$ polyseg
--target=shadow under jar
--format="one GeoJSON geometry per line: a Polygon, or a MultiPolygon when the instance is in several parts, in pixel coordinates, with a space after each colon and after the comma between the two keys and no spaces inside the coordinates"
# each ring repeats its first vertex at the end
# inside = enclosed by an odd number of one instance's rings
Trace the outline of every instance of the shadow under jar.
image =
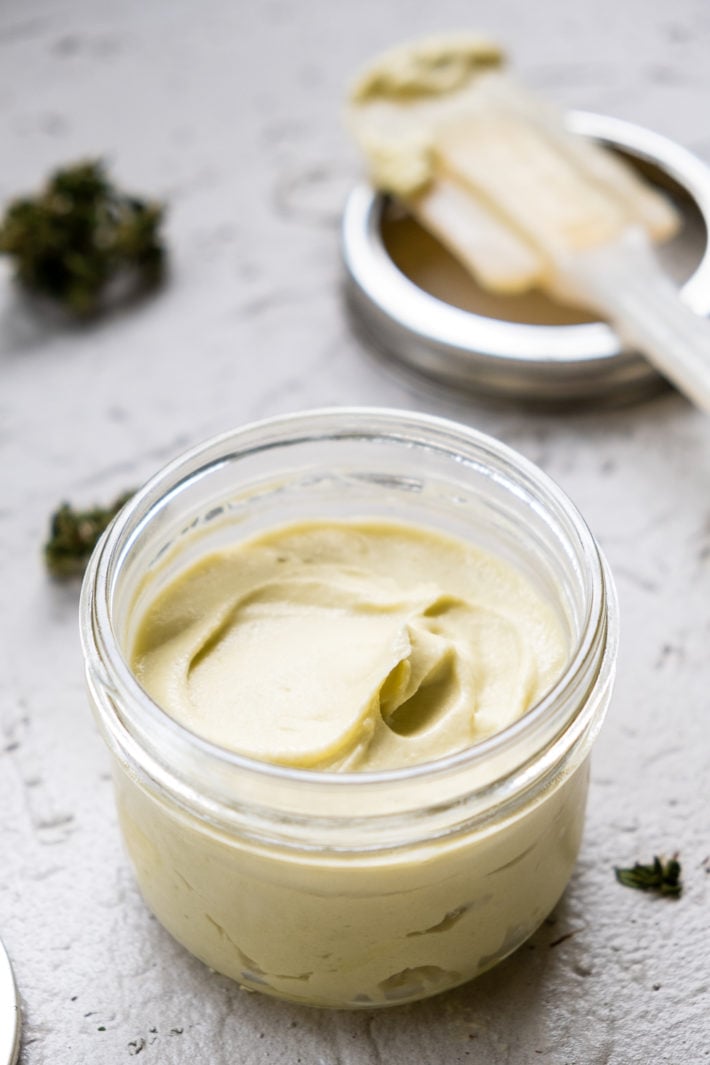
{"type": "Polygon", "coordinates": [[[416,1000],[470,980],[515,950],[549,914],[568,882],[580,845],[588,781],[588,757],[610,699],[617,649],[617,605],[609,572],[590,531],[566,495],[540,470],[497,441],[455,423],[419,414],[379,409],[340,408],[287,416],[244,427],[200,445],[157,474],[123,509],[93,555],[82,591],[81,628],[89,696],[112,759],[121,829],[145,900],[169,932],[205,963],[251,989],[316,1006],[368,1009],[416,1000]],[[130,669],[132,644],[145,609],[170,582],[205,555],[291,521],[363,518],[402,522],[455,536],[510,562],[552,607],[569,642],[568,662],[554,687],[515,724],[473,746],[432,762],[380,772],[319,772],[258,762],[206,741],[172,719],[143,690],[130,669]]]}

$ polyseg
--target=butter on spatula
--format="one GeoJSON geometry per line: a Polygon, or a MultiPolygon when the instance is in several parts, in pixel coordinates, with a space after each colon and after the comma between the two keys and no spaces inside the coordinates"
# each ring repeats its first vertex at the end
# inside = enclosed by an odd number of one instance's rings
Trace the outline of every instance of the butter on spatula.
{"type": "Polygon", "coordinates": [[[703,409],[710,410],[710,326],[686,308],[656,261],[651,243],[668,239],[678,229],[678,216],[670,203],[614,154],[567,131],[562,114],[515,83],[504,70],[503,52],[493,43],[471,34],[431,38],[387,52],[371,64],[351,89],[348,105],[349,124],[367,160],[373,184],[403,201],[414,216],[450,250],[484,287],[507,294],[540,286],[561,300],[587,308],[610,320],[626,342],[640,350],[703,409]]]}

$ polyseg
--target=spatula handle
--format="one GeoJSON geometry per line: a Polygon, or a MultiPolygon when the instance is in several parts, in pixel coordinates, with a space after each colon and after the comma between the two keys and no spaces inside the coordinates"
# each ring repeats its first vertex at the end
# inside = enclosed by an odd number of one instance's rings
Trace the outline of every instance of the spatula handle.
{"type": "Polygon", "coordinates": [[[571,255],[558,263],[558,279],[554,289],[567,300],[575,300],[601,313],[615,328],[626,344],[640,351],[699,408],[710,413],[710,321],[697,315],[681,301],[676,287],[663,271],[644,232],[631,228],[613,245],[571,255]]]}

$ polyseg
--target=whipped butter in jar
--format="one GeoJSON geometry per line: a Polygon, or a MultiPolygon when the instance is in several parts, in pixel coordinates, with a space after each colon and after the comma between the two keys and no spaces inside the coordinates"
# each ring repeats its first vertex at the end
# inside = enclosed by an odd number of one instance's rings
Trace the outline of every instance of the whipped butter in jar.
{"type": "Polygon", "coordinates": [[[532,933],[558,900],[571,874],[580,844],[588,780],[588,755],[609,701],[616,657],[616,607],[610,575],[594,539],[570,501],[542,472],[496,441],[451,422],[406,412],[346,408],[288,416],[246,427],[201,445],[158,474],[123,509],[92,558],[82,594],[82,633],[90,698],[113,759],[117,804],[125,842],[146,902],[172,935],[206,963],[246,987],[309,1005],[370,1009],[415,1000],[467,981],[508,955],[532,933]]]}

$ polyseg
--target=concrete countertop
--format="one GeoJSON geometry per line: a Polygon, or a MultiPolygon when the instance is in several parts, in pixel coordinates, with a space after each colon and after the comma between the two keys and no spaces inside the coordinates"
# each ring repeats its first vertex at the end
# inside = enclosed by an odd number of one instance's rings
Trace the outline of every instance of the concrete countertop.
{"type": "Polygon", "coordinates": [[[374,359],[351,332],[341,301],[337,245],[339,212],[359,166],[338,122],[344,81],[372,53],[406,36],[470,23],[507,40],[525,79],[565,104],[614,114],[656,128],[710,160],[710,9],[704,0],[604,0],[583,4],[501,0],[495,5],[440,0],[431,11],[410,0],[252,4],[74,0],[6,0],[0,7],[1,202],[36,185],[56,165],[85,155],[105,155],[122,185],[168,200],[172,278],[159,296],[95,325],[73,328],[33,317],[0,275],[0,610],[0,933],[11,956],[24,1003],[23,1065],[111,1065],[141,1054],[144,1062],[287,1065],[489,1065],[696,1065],[710,1056],[708,935],[710,728],[710,422],[672,391],[643,405],[613,411],[544,415],[445,394],[374,359]],[[105,750],[86,706],[77,636],[77,585],[57,586],[46,577],[40,556],[49,514],[63,498],[79,504],[103,501],[139,482],[186,445],[246,420],[311,406],[346,403],[418,408],[456,418],[502,438],[549,471],[577,502],[606,551],[618,582],[623,628],[616,697],[595,753],[587,828],[578,870],[552,919],[516,955],[474,983],[423,1004],[376,1013],[328,1013],[298,1008],[241,991],[185,954],[149,915],[139,896],[119,840],[105,750]],[[612,867],[679,850],[686,889],[677,903],[651,898],[616,884],[612,867]]]}

